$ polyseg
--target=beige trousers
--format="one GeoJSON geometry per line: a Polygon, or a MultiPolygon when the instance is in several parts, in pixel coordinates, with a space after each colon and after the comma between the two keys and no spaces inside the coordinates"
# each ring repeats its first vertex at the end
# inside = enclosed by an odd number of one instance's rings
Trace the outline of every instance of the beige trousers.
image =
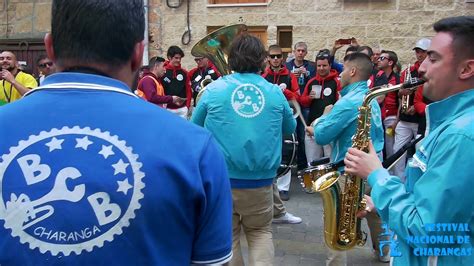
{"type": "Polygon", "coordinates": [[[240,243],[241,231],[242,228],[248,242],[249,256],[248,265],[273,265],[274,251],[272,236],[273,200],[273,187],[271,185],[265,187],[253,189],[232,189],[233,205],[233,257],[229,265],[244,266],[240,243]]]}

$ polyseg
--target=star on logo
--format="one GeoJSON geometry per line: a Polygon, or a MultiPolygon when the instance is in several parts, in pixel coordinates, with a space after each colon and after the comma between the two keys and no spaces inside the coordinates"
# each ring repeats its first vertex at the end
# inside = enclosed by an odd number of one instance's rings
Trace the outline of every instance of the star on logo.
{"type": "Polygon", "coordinates": [[[120,159],[117,163],[112,165],[113,168],[115,169],[114,174],[115,175],[116,175],[120,173],[125,174],[126,172],[126,168],[128,167],[129,163],[124,163],[122,159],[120,159]]]}
{"type": "Polygon", "coordinates": [[[62,146],[61,146],[64,141],[64,139],[58,139],[55,137],[53,137],[51,141],[45,144],[45,145],[49,147],[49,152],[53,151],[57,149],[57,150],[61,150],[62,148],[62,146]]]}
{"type": "Polygon", "coordinates": [[[76,148],[81,148],[85,150],[87,150],[88,146],[92,144],[94,142],[92,142],[88,140],[88,136],[83,137],[85,138],[76,138],[77,143],[75,147],[76,148]]]}
{"type": "Polygon", "coordinates": [[[103,155],[103,156],[106,160],[110,155],[114,155],[115,154],[112,150],[113,145],[109,145],[109,146],[102,145],[102,148],[100,152],[98,153],[102,155],[103,155]]]}
{"type": "Polygon", "coordinates": [[[128,181],[128,179],[126,179],[122,181],[117,181],[118,187],[117,192],[123,192],[125,196],[126,195],[127,195],[128,190],[132,188],[133,186],[130,185],[128,181]]]}

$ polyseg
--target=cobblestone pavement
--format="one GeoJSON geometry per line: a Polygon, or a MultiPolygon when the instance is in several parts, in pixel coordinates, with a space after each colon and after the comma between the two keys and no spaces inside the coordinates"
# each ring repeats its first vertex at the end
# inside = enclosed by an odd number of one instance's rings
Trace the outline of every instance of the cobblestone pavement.
{"type": "MultiPolygon", "coordinates": [[[[302,191],[301,187],[297,178],[293,176],[290,191],[290,200],[285,202],[287,211],[303,219],[302,224],[290,225],[273,224],[273,240],[275,247],[275,254],[274,265],[325,265],[326,255],[326,249],[323,237],[323,230],[322,211],[323,213],[322,200],[318,194],[308,194],[302,191]]],[[[347,266],[387,266],[390,264],[379,262],[372,253],[371,246],[370,235],[364,247],[356,247],[348,252],[347,266]]],[[[245,258],[247,257],[245,238],[242,238],[243,253],[245,258]]],[[[368,232],[367,226],[364,220],[363,225],[364,231],[368,232]]]]}

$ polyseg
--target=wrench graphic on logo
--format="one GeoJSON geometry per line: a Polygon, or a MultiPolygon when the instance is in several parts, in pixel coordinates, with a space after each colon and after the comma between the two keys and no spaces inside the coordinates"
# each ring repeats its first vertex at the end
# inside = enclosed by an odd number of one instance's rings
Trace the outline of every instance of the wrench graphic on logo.
{"type": "Polygon", "coordinates": [[[27,223],[22,227],[25,229],[51,216],[54,212],[54,208],[50,205],[38,207],[49,202],[61,200],[64,200],[72,202],[76,202],[80,200],[84,197],[85,193],[85,185],[83,184],[75,186],[73,190],[69,190],[66,184],[66,179],[76,179],[80,177],[81,173],[76,168],[70,167],[66,167],[57,174],[53,188],[49,193],[38,199],[30,202],[25,202],[25,204],[28,204],[27,210],[30,210],[29,218],[31,219],[29,223],[27,223]],[[36,215],[44,211],[48,211],[44,214],[43,214],[37,218],[36,215]]]}

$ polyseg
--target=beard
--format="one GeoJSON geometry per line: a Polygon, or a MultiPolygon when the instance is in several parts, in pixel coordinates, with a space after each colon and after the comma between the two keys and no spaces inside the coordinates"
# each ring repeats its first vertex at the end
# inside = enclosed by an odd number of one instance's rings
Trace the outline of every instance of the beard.
{"type": "Polygon", "coordinates": [[[11,72],[16,69],[15,68],[15,67],[11,65],[2,65],[1,68],[3,70],[7,70],[11,72]]]}

